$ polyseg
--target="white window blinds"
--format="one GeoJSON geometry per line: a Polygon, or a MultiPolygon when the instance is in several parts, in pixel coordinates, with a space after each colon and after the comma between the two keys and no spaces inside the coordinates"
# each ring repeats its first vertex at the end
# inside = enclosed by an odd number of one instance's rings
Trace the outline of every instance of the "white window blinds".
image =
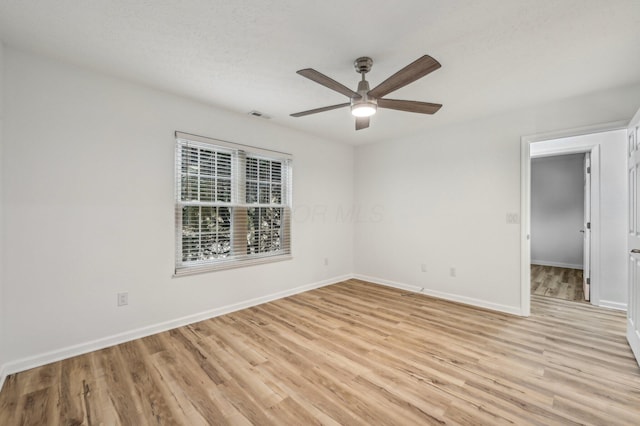
{"type": "Polygon", "coordinates": [[[176,132],[176,275],[194,273],[286,259],[291,257],[291,156],[287,154],[176,132]]]}

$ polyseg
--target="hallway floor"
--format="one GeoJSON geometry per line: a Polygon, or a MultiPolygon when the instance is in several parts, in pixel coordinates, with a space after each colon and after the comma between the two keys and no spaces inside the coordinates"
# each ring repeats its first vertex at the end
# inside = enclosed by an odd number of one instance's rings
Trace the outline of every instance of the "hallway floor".
{"type": "Polygon", "coordinates": [[[577,302],[587,303],[584,298],[583,285],[583,271],[578,269],[574,269],[537,265],[531,264],[531,294],[550,297],[577,302]]]}

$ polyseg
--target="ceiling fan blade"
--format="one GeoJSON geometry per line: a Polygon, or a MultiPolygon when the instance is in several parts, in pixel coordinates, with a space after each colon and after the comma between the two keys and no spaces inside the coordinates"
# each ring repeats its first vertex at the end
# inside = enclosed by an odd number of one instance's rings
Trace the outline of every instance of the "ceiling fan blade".
{"type": "Polygon", "coordinates": [[[338,92],[348,97],[360,97],[360,95],[347,87],[336,81],[313,69],[310,68],[297,71],[298,74],[303,76],[328,88],[338,92]]]}
{"type": "Polygon", "coordinates": [[[378,107],[381,108],[391,109],[409,112],[425,114],[435,114],[443,105],[439,104],[423,102],[406,100],[382,99],[378,99],[378,107]]]}
{"type": "Polygon", "coordinates": [[[356,130],[359,130],[364,129],[369,127],[370,123],[370,117],[356,117],[356,130]]]}
{"type": "Polygon", "coordinates": [[[350,105],[350,103],[344,103],[340,104],[329,106],[314,109],[296,113],[292,114],[290,114],[290,116],[295,117],[299,117],[308,115],[322,112],[340,108],[345,107],[350,105]]]}
{"type": "Polygon", "coordinates": [[[441,64],[436,60],[428,55],[425,55],[394,74],[369,92],[369,96],[380,98],[413,82],[440,68],[441,64]]]}

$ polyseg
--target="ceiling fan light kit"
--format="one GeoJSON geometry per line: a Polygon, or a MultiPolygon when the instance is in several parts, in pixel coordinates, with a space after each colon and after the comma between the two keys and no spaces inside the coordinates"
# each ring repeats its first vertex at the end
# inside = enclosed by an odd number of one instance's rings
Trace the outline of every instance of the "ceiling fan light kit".
{"type": "Polygon", "coordinates": [[[401,111],[425,114],[435,114],[443,105],[416,101],[385,99],[384,96],[421,78],[441,67],[440,63],[428,55],[425,55],[394,74],[371,91],[364,75],[370,71],[373,63],[372,59],[368,57],[361,57],[355,60],[354,67],[362,78],[358,85],[357,93],[340,83],[310,68],[297,71],[297,73],[315,82],[349,97],[350,102],[315,109],[292,114],[291,117],[298,117],[350,106],[352,115],[356,118],[356,130],[368,128],[370,123],[369,117],[375,114],[378,108],[394,109],[401,111]]]}
{"type": "Polygon", "coordinates": [[[358,117],[369,117],[375,114],[377,110],[377,104],[373,102],[367,102],[365,103],[361,102],[356,103],[352,103],[351,108],[351,112],[353,116],[358,117]]]}

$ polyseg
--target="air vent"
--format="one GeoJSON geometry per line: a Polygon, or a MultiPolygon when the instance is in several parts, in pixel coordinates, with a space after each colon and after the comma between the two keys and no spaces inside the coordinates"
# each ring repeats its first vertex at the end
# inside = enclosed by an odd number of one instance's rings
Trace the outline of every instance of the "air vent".
{"type": "Polygon", "coordinates": [[[259,111],[253,110],[247,113],[248,115],[260,118],[266,119],[270,119],[271,117],[259,111]]]}

